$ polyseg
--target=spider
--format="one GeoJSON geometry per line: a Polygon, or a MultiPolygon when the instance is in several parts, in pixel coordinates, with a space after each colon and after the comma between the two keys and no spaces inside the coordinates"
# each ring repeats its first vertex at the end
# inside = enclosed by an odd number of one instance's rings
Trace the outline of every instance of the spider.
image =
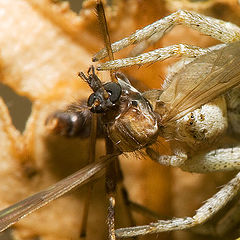
{"type": "MultiPolygon", "coordinates": [[[[163,92],[151,99],[149,93],[145,94],[154,107],[154,111],[159,113],[161,125],[159,135],[169,140],[174,155],[162,155],[147,146],[147,152],[152,159],[164,165],[178,167],[185,171],[200,173],[240,169],[239,156],[240,158],[239,144],[235,143],[234,147],[226,142],[219,144],[224,134],[236,139],[239,133],[240,126],[239,103],[239,86],[240,77],[238,68],[239,60],[238,56],[240,43],[240,28],[234,24],[188,11],[180,10],[141,29],[121,40],[112,44],[112,51],[116,52],[132,44],[138,44],[133,51],[137,56],[105,62],[98,66],[97,70],[110,70],[135,65],[141,65],[163,60],[175,56],[183,56],[191,59],[181,61],[178,67],[166,79],[163,85],[163,92]],[[173,45],[138,55],[144,49],[157,41],[177,24],[183,24],[225,43],[208,48],[204,48],[183,44],[173,45]]],[[[161,232],[165,231],[186,229],[204,223],[220,210],[224,206],[239,192],[240,175],[238,174],[230,182],[198,209],[193,217],[177,218],[170,220],[160,220],[149,225],[126,228],[116,230],[117,237],[129,237],[161,232]]],[[[93,57],[93,61],[97,61],[107,56],[104,48],[93,57]]],[[[215,229],[215,234],[220,234],[223,228],[219,226],[215,229]]],[[[236,218],[237,213],[232,213],[231,219],[236,218]]]]}

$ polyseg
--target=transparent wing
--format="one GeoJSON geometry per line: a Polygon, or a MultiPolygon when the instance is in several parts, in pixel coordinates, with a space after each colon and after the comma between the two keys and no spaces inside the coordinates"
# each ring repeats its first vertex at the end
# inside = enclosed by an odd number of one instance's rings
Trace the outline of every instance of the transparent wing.
{"type": "Polygon", "coordinates": [[[90,164],[73,174],[58,182],[50,187],[23,200],[1,211],[0,212],[0,233],[18,221],[32,212],[54,200],[58,198],[64,194],[84,184],[88,181],[97,173],[104,168],[105,168],[108,163],[113,159],[113,155],[106,155],[102,160],[97,163],[90,164]]]}
{"type": "Polygon", "coordinates": [[[227,46],[200,57],[187,65],[172,77],[170,85],[162,94],[159,100],[165,104],[165,114],[163,118],[163,122],[173,121],[183,116],[187,113],[194,110],[204,104],[212,100],[235,86],[240,84],[240,42],[236,42],[228,45],[227,46]]]}

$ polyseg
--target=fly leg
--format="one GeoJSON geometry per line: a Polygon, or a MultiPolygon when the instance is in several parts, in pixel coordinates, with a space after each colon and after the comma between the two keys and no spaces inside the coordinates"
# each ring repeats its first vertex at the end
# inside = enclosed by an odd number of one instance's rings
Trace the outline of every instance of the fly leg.
{"type": "MultiPolygon", "coordinates": [[[[117,177],[117,171],[118,171],[116,162],[119,161],[116,156],[115,161],[110,164],[106,169],[106,180],[105,185],[108,201],[108,213],[107,220],[109,235],[109,240],[114,240],[116,239],[115,232],[115,205],[116,197],[117,177]]],[[[115,148],[110,139],[106,137],[105,139],[106,143],[107,154],[115,151],[115,148]]]]}
{"type": "Polygon", "coordinates": [[[206,201],[204,205],[197,210],[195,215],[192,217],[179,218],[175,218],[171,220],[160,220],[156,222],[141,226],[136,227],[124,228],[116,230],[116,237],[129,237],[142,235],[161,232],[188,229],[195,226],[202,224],[208,220],[227,204],[240,190],[240,172],[234,178],[212,197],[206,201]]]}

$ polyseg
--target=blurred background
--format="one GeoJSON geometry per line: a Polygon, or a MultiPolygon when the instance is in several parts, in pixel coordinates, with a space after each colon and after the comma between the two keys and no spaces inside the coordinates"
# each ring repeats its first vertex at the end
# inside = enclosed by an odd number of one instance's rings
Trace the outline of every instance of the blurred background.
{"type": "MultiPolygon", "coordinates": [[[[0,95],[4,100],[9,110],[13,123],[16,128],[22,132],[24,130],[26,122],[31,112],[31,107],[32,105],[30,100],[25,97],[17,95],[12,89],[5,85],[1,83],[0,84],[0,95]]],[[[81,8],[83,0],[69,0],[70,6],[75,12],[79,12],[81,8]]]]}

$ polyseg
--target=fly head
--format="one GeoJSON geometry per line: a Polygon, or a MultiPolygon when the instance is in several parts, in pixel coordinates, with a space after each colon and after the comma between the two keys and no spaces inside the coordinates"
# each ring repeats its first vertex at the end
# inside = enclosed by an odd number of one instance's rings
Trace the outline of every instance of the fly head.
{"type": "Polygon", "coordinates": [[[93,92],[89,97],[87,103],[88,107],[90,107],[90,111],[94,113],[104,113],[110,110],[115,107],[121,95],[122,90],[120,84],[114,82],[110,82],[103,84],[102,83],[95,73],[94,67],[92,66],[91,66],[88,71],[88,76],[87,76],[82,72],[79,73],[79,75],[83,80],[87,82],[90,87],[93,91],[93,92]]]}

